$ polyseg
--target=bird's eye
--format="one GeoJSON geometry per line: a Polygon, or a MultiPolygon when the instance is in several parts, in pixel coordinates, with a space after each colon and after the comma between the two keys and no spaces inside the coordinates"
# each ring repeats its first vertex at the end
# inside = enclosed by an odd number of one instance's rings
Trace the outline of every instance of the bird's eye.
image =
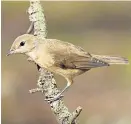
{"type": "Polygon", "coordinates": [[[24,46],[25,44],[25,42],[23,40],[20,44],[20,46],[24,46]]]}

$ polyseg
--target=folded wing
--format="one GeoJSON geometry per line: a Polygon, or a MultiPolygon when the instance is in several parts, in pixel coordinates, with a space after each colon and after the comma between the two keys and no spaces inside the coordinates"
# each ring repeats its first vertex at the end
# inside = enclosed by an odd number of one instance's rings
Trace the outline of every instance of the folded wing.
{"type": "Polygon", "coordinates": [[[49,46],[51,47],[53,46],[53,49],[52,47],[50,52],[52,54],[54,59],[55,59],[55,62],[56,66],[60,66],[62,68],[76,69],[89,70],[89,69],[103,66],[108,66],[110,65],[106,62],[102,60],[98,59],[95,57],[94,57],[90,54],[86,52],[80,47],[74,45],[70,43],[64,42],[57,40],[52,39],[50,43],[54,44],[49,46]]]}

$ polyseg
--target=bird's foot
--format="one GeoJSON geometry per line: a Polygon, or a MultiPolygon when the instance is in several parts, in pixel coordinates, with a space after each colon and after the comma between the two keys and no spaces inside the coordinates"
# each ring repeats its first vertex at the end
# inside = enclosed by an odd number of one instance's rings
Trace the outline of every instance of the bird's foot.
{"type": "Polygon", "coordinates": [[[50,103],[55,102],[53,101],[61,100],[59,99],[63,98],[64,95],[58,94],[54,97],[51,98],[47,98],[44,100],[50,103]]]}

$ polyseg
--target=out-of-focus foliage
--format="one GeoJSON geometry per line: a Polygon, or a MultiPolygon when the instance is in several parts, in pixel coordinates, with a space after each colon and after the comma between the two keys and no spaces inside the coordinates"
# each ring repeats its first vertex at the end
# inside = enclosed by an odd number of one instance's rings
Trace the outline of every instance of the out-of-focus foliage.
{"type": "MultiPolygon", "coordinates": [[[[46,16],[48,32],[48,38],[53,38],[62,40],[70,42],[74,44],[83,47],[87,51],[91,53],[98,54],[104,54],[119,55],[127,57],[131,62],[131,2],[42,2],[44,10],[46,16]]],[[[50,110],[48,104],[44,101],[44,97],[39,93],[32,95],[28,94],[28,90],[36,87],[36,82],[38,77],[38,73],[34,64],[27,62],[25,57],[21,55],[14,55],[6,58],[6,54],[14,40],[18,36],[26,32],[29,25],[28,15],[26,13],[27,8],[28,10],[29,2],[2,2],[2,124],[38,124],[51,123],[55,124],[57,123],[50,110]]],[[[83,107],[83,111],[80,116],[80,123],[89,124],[103,124],[107,123],[114,124],[131,124],[131,65],[115,65],[110,67],[100,68],[92,70],[76,78],[74,84],[65,94],[64,101],[72,112],[79,104],[83,107]]],[[[56,76],[57,83],[60,88],[64,87],[65,81],[62,77],[56,76]]]]}

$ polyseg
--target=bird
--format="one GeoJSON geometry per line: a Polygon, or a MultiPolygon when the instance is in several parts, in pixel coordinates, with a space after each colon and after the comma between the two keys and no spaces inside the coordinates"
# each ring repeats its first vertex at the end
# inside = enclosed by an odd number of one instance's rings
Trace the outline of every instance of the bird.
{"type": "Polygon", "coordinates": [[[68,42],[60,41],[62,40],[41,38],[39,36],[35,36],[31,34],[24,34],[22,35],[17,37],[14,41],[7,55],[8,56],[12,54],[24,54],[29,57],[29,59],[33,61],[42,68],[44,68],[51,72],[55,73],[62,76],[66,79],[67,83],[63,90],[53,98],[50,98],[50,101],[54,101],[60,98],[61,95],[72,85],[74,81],[73,80],[76,76],[80,75],[94,68],[100,67],[109,66],[113,64],[129,64],[128,59],[125,58],[120,56],[99,55],[92,54],[86,51],[80,47],[72,44],[68,42]]]}

